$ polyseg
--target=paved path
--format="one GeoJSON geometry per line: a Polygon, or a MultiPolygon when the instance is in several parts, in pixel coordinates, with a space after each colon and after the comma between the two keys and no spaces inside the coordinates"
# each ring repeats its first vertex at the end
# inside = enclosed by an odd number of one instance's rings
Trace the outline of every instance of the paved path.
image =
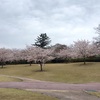
{"type": "Polygon", "coordinates": [[[70,84],[60,83],[50,82],[46,82],[38,81],[40,82],[35,81],[37,82],[33,81],[35,82],[0,82],[0,87],[1,87],[5,88],[3,87],[9,88],[13,88],[28,89],[38,89],[53,90],[83,90],[81,91],[86,90],[90,90],[93,91],[91,90],[99,91],[100,89],[100,83],[96,83],[82,84],[70,84]]]}
{"type": "Polygon", "coordinates": [[[63,83],[53,82],[41,81],[27,78],[19,77],[12,76],[2,75],[3,76],[9,77],[18,78],[24,81],[20,82],[0,82],[0,88],[13,88],[24,89],[29,91],[33,91],[43,93],[47,95],[53,96],[59,98],[61,100],[100,100],[100,98],[93,96],[90,95],[85,92],[88,91],[100,91],[100,83],[95,83],[79,84],[69,84],[63,83]]]}

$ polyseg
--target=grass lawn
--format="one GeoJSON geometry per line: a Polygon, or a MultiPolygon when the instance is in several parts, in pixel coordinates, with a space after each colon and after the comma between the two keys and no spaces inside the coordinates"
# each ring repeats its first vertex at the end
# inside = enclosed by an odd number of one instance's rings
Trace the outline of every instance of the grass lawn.
{"type": "Polygon", "coordinates": [[[4,76],[0,76],[0,82],[21,82],[22,80],[21,79],[13,78],[6,77],[4,76]]]}
{"type": "Polygon", "coordinates": [[[1,88],[0,91],[0,100],[58,100],[58,99],[51,97],[38,93],[31,92],[22,90],[14,89],[9,89],[1,88]]]}
{"type": "Polygon", "coordinates": [[[100,92],[88,92],[88,94],[96,96],[100,98],[100,92]]]}
{"type": "Polygon", "coordinates": [[[36,64],[31,65],[33,66],[25,65],[12,65],[4,66],[6,67],[2,69],[1,67],[0,72],[0,74],[10,75],[14,76],[18,76],[30,78],[41,80],[50,81],[62,82],[69,83],[81,83],[96,82],[100,82],[100,64],[99,62],[97,63],[88,63],[85,65],[82,64],[84,63],[76,63],[60,64],[47,64],[44,66],[43,67],[44,71],[42,72],[38,71],[40,70],[40,67],[36,64]]]}

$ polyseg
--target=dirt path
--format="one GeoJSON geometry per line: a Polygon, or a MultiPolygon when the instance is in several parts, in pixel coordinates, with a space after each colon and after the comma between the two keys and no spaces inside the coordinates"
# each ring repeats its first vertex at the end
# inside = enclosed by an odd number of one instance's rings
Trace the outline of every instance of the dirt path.
{"type": "Polygon", "coordinates": [[[25,89],[25,90],[38,92],[48,95],[59,98],[61,100],[100,100],[100,98],[93,96],[90,95],[85,92],[88,91],[100,91],[100,83],[96,83],[80,84],[69,84],[63,83],[53,82],[41,81],[27,78],[19,77],[12,76],[2,75],[3,76],[9,77],[18,78],[24,81],[20,82],[0,82],[0,88],[12,88],[25,89]]]}

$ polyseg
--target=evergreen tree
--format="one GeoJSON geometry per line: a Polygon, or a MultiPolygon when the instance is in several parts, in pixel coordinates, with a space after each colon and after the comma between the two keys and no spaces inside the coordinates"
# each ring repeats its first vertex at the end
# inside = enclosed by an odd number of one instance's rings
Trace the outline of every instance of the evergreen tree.
{"type": "Polygon", "coordinates": [[[44,48],[48,45],[49,45],[51,41],[49,37],[48,37],[46,33],[43,33],[39,35],[35,41],[35,42],[34,46],[41,47],[39,48],[44,48]]]}
{"type": "Polygon", "coordinates": [[[99,48],[100,46],[100,25],[99,23],[98,27],[95,28],[96,32],[98,35],[98,36],[93,39],[95,39],[95,43],[99,48]]]}

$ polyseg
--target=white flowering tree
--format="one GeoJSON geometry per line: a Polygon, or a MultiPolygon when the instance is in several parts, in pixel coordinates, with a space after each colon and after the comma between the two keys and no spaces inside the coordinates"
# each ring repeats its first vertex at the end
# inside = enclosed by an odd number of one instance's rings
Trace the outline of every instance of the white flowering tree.
{"type": "Polygon", "coordinates": [[[73,49],[74,53],[73,57],[78,58],[83,58],[84,62],[84,64],[86,64],[86,60],[85,62],[86,58],[87,56],[88,58],[89,52],[89,41],[83,40],[79,40],[76,42],[74,42],[74,46],[73,49]]]}
{"type": "Polygon", "coordinates": [[[41,71],[43,71],[43,67],[42,69],[43,64],[52,59],[54,58],[50,55],[52,55],[52,50],[48,49],[43,49],[39,47],[37,47],[27,46],[26,52],[27,54],[26,58],[28,62],[30,62],[34,61],[34,62],[39,64],[40,66],[41,71]]]}
{"type": "Polygon", "coordinates": [[[93,43],[91,44],[89,44],[88,51],[88,56],[91,57],[95,56],[100,55],[100,51],[99,47],[98,47],[93,43]]]}
{"type": "Polygon", "coordinates": [[[13,62],[16,63],[21,60],[21,50],[19,49],[12,49],[12,53],[13,55],[11,61],[15,61],[13,62]]]}
{"type": "Polygon", "coordinates": [[[12,56],[12,51],[10,49],[0,48],[0,62],[3,69],[4,64],[6,64],[6,62],[11,60],[12,56]]]}
{"type": "Polygon", "coordinates": [[[67,48],[61,49],[59,52],[55,53],[57,58],[60,58],[64,60],[69,60],[71,56],[70,53],[71,55],[71,50],[68,46],[67,48]]]}
{"type": "Polygon", "coordinates": [[[24,59],[28,60],[26,61],[30,63],[30,67],[31,65],[34,60],[35,62],[36,54],[35,50],[36,52],[35,47],[29,46],[27,46],[25,51],[24,52],[25,54],[24,59]]]}

